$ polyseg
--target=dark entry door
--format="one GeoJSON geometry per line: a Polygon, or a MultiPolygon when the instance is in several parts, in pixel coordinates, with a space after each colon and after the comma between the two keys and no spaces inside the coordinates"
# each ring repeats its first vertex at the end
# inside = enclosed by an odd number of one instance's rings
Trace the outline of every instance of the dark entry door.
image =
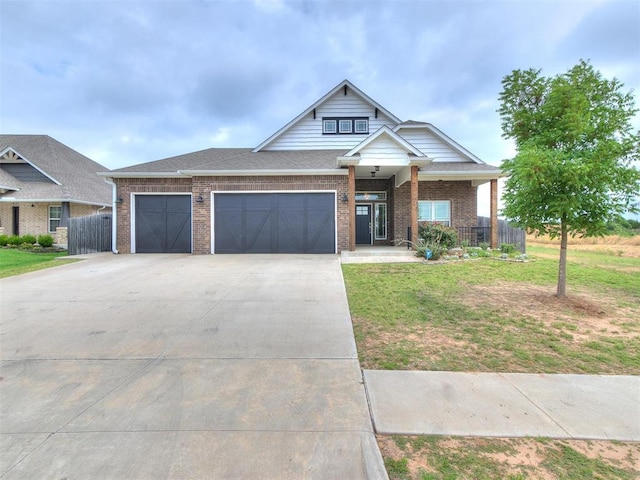
{"type": "Polygon", "coordinates": [[[215,253],[335,253],[335,193],[300,193],[262,193],[214,194],[214,223],[215,253]]]}
{"type": "Polygon", "coordinates": [[[191,253],[191,197],[187,195],[136,195],[135,211],[136,253],[191,253]]]}
{"type": "Polygon", "coordinates": [[[356,244],[364,244],[371,245],[371,231],[372,227],[371,214],[371,205],[356,205],[356,244]]]}

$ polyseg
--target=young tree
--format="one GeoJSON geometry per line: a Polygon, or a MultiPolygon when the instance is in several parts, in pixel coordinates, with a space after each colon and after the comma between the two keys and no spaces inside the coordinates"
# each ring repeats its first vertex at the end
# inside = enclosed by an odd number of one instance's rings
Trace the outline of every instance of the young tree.
{"type": "Polygon", "coordinates": [[[561,238],[557,291],[557,296],[563,298],[566,294],[566,257],[568,236],[604,236],[607,222],[626,211],[639,211],[633,199],[640,192],[640,172],[633,164],[638,161],[640,149],[640,132],[634,132],[631,122],[636,112],[632,92],[622,92],[624,85],[615,79],[607,80],[587,62],[582,61],[565,73],[554,77],[542,77],[539,70],[515,70],[503,79],[499,112],[502,122],[503,138],[514,139],[517,149],[516,157],[503,161],[501,167],[508,176],[503,197],[505,206],[503,213],[509,220],[528,231],[561,238]]]}

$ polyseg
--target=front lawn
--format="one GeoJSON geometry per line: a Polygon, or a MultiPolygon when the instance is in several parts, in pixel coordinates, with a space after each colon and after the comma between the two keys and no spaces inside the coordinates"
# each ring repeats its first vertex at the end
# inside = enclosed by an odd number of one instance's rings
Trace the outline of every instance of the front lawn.
{"type": "Polygon", "coordinates": [[[57,258],[66,256],[67,252],[37,253],[11,248],[0,248],[0,278],[7,277],[52,267],[79,260],[74,259],[56,260],[57,258]]]}
{"type": "Polygon", "coordinates": [[[344,264],[343,270],[361,363],[364,369],[394,369],[542,373],[640,374],[640,258],[628,258],[601,252],[570,252],[568,266],[568,298],[561,301],[554,296],[557,271],[557,258],[549,248],[533,247],[527,251],[535,260],[523,263],[485,259],[439,264],[420,263],[404,264],[344,264]]]}
{"type": "MultiPolygon", "coordinates": [[[[541,373],[640,374],[640,255],[632,247],[607,245],[594,251],[569,250],[568,279],[568,299],[561,301],[554,296],[557,271],[558,248],[551,246],[528,247],[527,252],[535,260],[523,263],[486,259],[437,264],[344,264],[343,270],[361,365],[366,369],[402,369],[541,373]]],[[[638,479],[640,447],[639,443],[586,440],[504,439],[438,437],[379,436],[378,441],[391,480],[421,480],[477,478],[494,479],[564,478],[569,479],[638,479]]]]}

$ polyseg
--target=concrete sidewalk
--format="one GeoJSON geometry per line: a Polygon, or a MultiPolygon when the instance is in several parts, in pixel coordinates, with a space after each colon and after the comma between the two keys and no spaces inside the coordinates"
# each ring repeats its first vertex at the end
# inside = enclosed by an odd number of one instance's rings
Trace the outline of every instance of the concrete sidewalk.
{"type": "Polygon", "coordinates": [[[374,435],[360,370],[340,265],[338,256],[272,255],[195,256],[187,255],[106,255],[91,256],[86,261],[0,280],[0,357],[0,477],[4,479],[80,478],[95,479],[320,479],[387,479],[374,435]]]}
{"type": "Polygon", "coordinates": [[[540,437],[640,441],[640,376],[544,375],[483,373],[469,373],[365,370],[364,375],[373,421],[377,432],[382,434],[482,436],[495,437],[540,437]]]}

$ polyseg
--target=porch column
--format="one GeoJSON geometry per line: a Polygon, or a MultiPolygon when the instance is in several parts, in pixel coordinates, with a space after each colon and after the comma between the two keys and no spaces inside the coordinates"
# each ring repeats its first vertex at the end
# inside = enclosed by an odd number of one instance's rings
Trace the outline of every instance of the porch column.
{"type": "Polygon", "coordinates": [[[498,241],[498,218],[497,214],[498,206],[498,183],[497,179],[491,179],[490,182],[490,218],[491,236],[490,241],[492,250],[499,248],[498,241]]]}
{"type": "Polygon", "coordinates": [[[355,251],[356,247],[356,232],[355,203],[355,195],[356,191],[355,178],[355,166],[352,165],[348,167],[348,206],[349,212],[348,216],[349,222],[349,251],[355,251]]]}
{"type": "Polygon", "coordinates": [[[418,172],[419,166],[411,166],[411,181],[410,204],[411,213],[410,217],[411,223],[411,242],[415,244],[417,242],[418,234],[418,172]]]}

